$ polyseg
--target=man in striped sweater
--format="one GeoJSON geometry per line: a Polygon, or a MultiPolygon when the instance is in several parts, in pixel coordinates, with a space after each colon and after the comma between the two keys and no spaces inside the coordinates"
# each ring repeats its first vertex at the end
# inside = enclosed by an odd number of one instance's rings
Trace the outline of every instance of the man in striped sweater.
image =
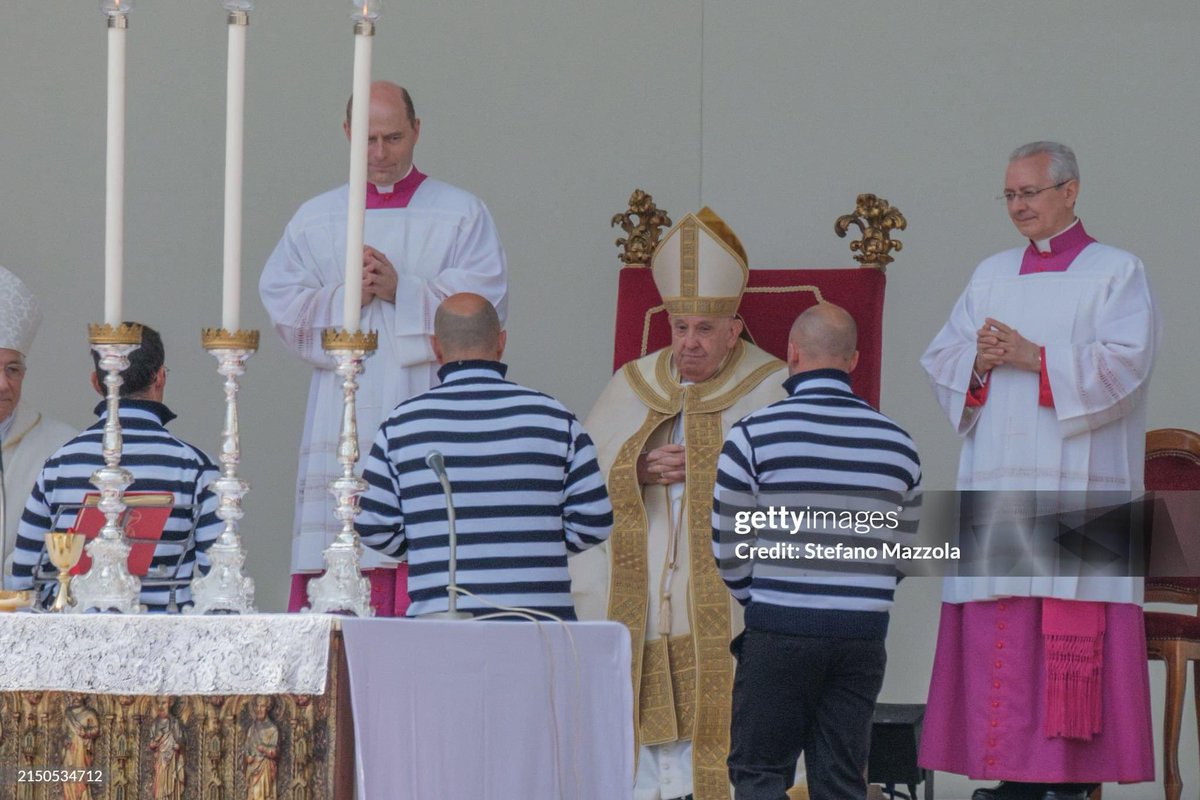
{"type": "Polygon", "coordinates": [[[852,393],[848,374],[857,363],[855,322],[846,311],[830,303],[805,310],[793,325],[788,342],[788,397],[744,418],[730,429],[719,460],[713,511],[713,546],[720,572],[733,597],[745,607],[746,631],[732,642],[738,661],[733,690],[729,774],[737,800],[784,800],[801,753],[805,754],[809,792],[823,800],[863,800],[873,706],[882,684],[886,659],[884,643],[896,582],[894,567],[873,555],[835,549],[811,550],[806,545],[831,548],[834,541],[883,550],[880,543],[914,531],[921,470],[915,446],[904,430],[852,393]],[[803,518],[806,511],[840,508],[833,517],[803,518]],[[773,510],[775,519],[753,516],[773,510]]]}
{"type": "Polygon", "coordinates": [[[459,600],[458,609],[479,616],[498,606],[534,609],[567,620],[576,619],[567,567],[568,556],[605,541],[611,532],[612,510],[592,441],[572,413],[551,397],[503,379],[507,368],[501,361],[506,339],[493,304],[477,294],[463,293],[449,296],[437,309],[431,346],[440,364],[441,385],[398,405],[380,427],[363,473],[368,485],[356,526],[365,544],[393,558],[409,553],[409,617],[448,610],[448,536],[446,503],[437,477],[425,462],[430,451],[441,452],[454,494],[457,523],[457,586],[472,593],[459,600]]]}
{"type": "MultiPolygon", "coordinates": [[[[142,345],[130,354],[120,390],[119,415],[123,440],[121,465],[134,476],[128,493],[170,493],[175,501],[148,569],[150,577],[165,571],[182,583],[174,598],[178,606],[191,603],[188,583],[198,562],[201,573],[207,572],[209,563],[204,553],[224,527],[216,512],[218,500],[208,486],[220,473],[205,452],[173,436],[165,427],[175,416],[163,402],[167,372],[162,339],[156,330],[143,325],[142,345]],[[173,544],[186,542],[194,527],[196,537],[191,545],[173,544]],[[177,572],[172,568],[184,550],[177,572]]],[[[77,509],[88,495],[99,492],[89,481],[93,472],[104,465],[102,451],[103,429],[107,419],[107,406],[103,400],[96,408],[98,421],[57,450],[44,465],[21,517],[13,565],[13,583],[16,588],[32,588],[33,572],[40,559],[47,563],[46,571],[54,572],[44,554],[44,536],[56,522],[61,530],[72,526],[77,509]]],[[[167,586],[143,586],[140,599],[149,611],[169,611],[171,596],[167,586]]],[[[104,396],[103,375],[98,365],[92,375],[93,388],[104,396]]]]}

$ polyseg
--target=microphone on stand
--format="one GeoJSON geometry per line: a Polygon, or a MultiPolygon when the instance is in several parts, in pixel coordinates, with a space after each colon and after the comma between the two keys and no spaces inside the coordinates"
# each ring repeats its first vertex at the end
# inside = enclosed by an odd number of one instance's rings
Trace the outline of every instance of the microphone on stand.
{"type": "Polygon", "coordinates": [[[452,491],[445,468],[443,453],[432,449],[425,458],[425,462],[438,479],[446,499],[449,536],[448,581],[448,611],[430,613],[422,616],[437,619],[470,619],[472,615],[457,610],[457,600],[458,596],[456,578],[457,552],[456,519],[452,491]]]}

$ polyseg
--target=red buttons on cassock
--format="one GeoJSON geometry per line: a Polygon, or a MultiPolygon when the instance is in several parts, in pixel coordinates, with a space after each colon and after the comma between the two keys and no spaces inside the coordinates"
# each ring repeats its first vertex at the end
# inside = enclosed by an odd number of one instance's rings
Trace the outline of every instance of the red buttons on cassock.
{"type": "Polygon", "coordinates": [[[994,681],[993,684],[993,688],[998,689],[1001,687],[1001,683],[998,681],[994,681]]]}
{"type": "Polygon", "coordinates": [[[994,667],[998,669],[1002,667],[1002,663],[1000,660],[996,660],[994,663],[994,667]]]}
{"type": "Polygon", "coordinates": [[[999,701],[993,700],[991,703],[992,708],[999,708],[1000,704],[999,701]]]}

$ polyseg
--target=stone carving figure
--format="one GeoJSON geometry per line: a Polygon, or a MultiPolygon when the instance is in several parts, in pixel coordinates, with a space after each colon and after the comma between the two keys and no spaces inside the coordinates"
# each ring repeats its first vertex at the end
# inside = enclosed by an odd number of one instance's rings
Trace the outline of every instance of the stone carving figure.
{"type": "MultiPolygon", "coordinates": [[[[91,770],[94,758],[94,744],[100,733],[99,718],[96,712],[87,705],[85,695],[72,693],[67,696],[67,706],[64,713],[65,738],[62,761],[63,768],[67,770],[91,770]]],[[[88,782],[64,782],[63,787],[63,800],[93,800],[88,782]]]]}
{"type": "Polygon", "coordinates": [[[156,800],[183,800],[185,783],[184,732],[181,722],[171,715],[171,697],[162,696],[155,699],[156,716],[149,730],[148,748],[153,754],[153,772],[152,797],[156,800]]]}
{"type": "Polygon", "coordinates": [[[277,800],[277,774],[279,750],[279,730],[268,714],[272,702],[270,698],[260,696],[254,698],[252,705],[254,720],[247,729],[244,747],[244,761],[247,787],[246,792],[246,800],[277,800]]]}

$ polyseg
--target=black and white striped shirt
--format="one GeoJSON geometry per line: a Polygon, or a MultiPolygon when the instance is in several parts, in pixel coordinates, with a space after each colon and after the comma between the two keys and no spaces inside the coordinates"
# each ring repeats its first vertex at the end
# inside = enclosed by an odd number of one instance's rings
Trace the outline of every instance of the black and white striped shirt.
{"type": "Polygon", "coordinates": [[[856,556],[814,558],[807,545],[875,546],[882,553],[882,541],[902,542],[915,533],[920,501],[920,465],[916,447],[906,432],[851,391],[847,372],[823,369],[794,374],[784,384],[790,396],[743,418],[731,428],[722,449],[714,491],[713,546],[720,572],[732,595],[746,607],[746,627],[798,635],[856,638],[884,638],[897,581],[893,562],[856,556]],[[759,524],[747,512],[786,508],[791,516],[759,524]],[[782,546],[756,558],[746,546],[768,547],[782,546]],[[854,520],[863,523],[841,528],[834,520],[846,524],[854,520]],[[740,511],[742,530],[733,526],[740,511]]]}
{"type": "MultiPolygon", "coordinates": [[[[164,543],[185,541],[195,526],[195,545],[185,552],[176,577],[182,580],[190,579],[197,561],[203,574],[210,564],[204,553],[224,527],[216,512],[218,499],[208,487],[220,472],[203,451],[174,437],[164,426],[176,416],[161,402],[122,398],[119,413],[123,441],[121,466],[135,477],[127,492],[170,492],[175,502],[150,565],[150,575],[175,563],[183,546],[164,543]]],[[[13,564],[13,587],[20,589],[31,588],[39,556],[45,561],[43,572],[56,572],[44,555],[44,536],[58,520],[58,529],[69,529],[85,496],[99,492],[90,480],[92,473],[104,466],[102,451],[107,408],[103,402],[97,407],[98,421],[57,450],[44,465],[20,519],[13,564]]],[[[167,588],[143,587],[140,598],[150,611],[166,611],[169,600],[167,588]]],[[[177,604],[190,603],[190,589],[186,584],[176,592],[177,604]]]]}
{"type": "MultiPolygon", "coordinates": [[[[408,552],[410,617],[448,609],[448,526],[443,489],[424,459],[433,449],[443,454],[457,512],[457,584],[497,605],[538,609],[568,620],[575,620],[566,556],[603,542],[611,533],[612,509],[591,440],[573,414],[551,397],[504,380],[506,367],[496,361],[464,361],[445,364],[439,372],[443,384],[398,405],[378,432],[363,474],[368,484],[356,526],[364,543],[393,558],[408,552]]],[[[488,606],[463,596],[458,609],[476,614],[487,613],[488,606]]]]}

